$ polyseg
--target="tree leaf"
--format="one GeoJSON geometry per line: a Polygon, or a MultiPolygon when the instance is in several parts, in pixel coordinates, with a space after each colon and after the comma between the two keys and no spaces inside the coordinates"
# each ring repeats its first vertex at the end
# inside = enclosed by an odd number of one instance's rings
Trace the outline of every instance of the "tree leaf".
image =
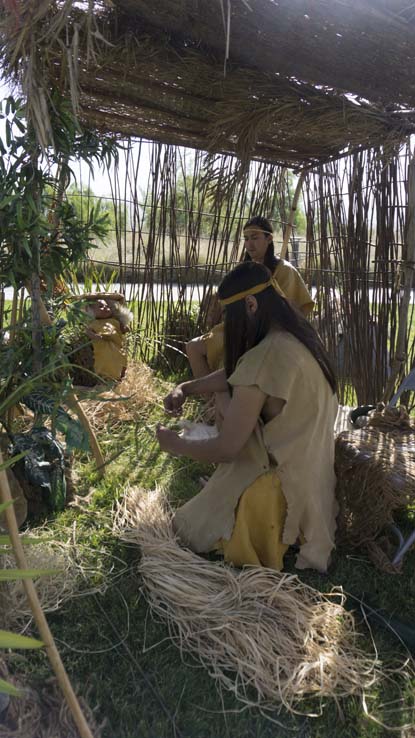
{"type": "Polygon", "coordinates": [[[13,504],[13,500],[9,500],[0,504],[0,514],[4,512],[4,510],[5,510],[13,504]]]}
{"type": "MultiPolygon", "coordinates": [[[[20,535],[20,540],[23,544],[28,545],[35,545],[48,542],[52,539],[49,537],[31,537],[30,535],[24,536],[26,535],[20,535]]],[[[9,535],[4,534],[0,534],[0,546],[11,546],[12,544],[9,535]]]]}
{"type": "Polygon", "coordinates": [[[37,639],[31,637],[25,636],[0,629],[0,648],[7,649],[9,648],[14,649],[29,649],[42,647],[44,643],[37,639]]]}
{"type": "Polygon", "coordinates": [[[0,679],[0,692],[3,693],[8,694],[12,696],[18,697],[22,697],[23,696],[23,692],[24,691],[20,690],[10,683],[2,679],[0,679]]]}
{"type": "MultiPolygon", "coordinates": [[[[17,454],[3,462],[0,466],[0,470],[4,470],[12,466],[27,454],[27,450],[17,454]]],[[[1,505],[0,507],[0,513],[2,512],[1,505]]],[[[9,503],[5,503],[7,508],[9,503]]]]}
{"type": "Polygon", "coordinates": [[[35,578],[39,576],[50,575],[60,573],[55,569],[2,569],[0,572],[0,581],[13,581],[18,580],[35,578]]]}

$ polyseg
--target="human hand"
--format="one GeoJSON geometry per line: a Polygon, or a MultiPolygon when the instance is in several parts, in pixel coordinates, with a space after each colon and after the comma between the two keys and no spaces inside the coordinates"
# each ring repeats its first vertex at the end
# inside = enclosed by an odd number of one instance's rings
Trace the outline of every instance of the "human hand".
{"type": "Polygon", "coordinates": [[[182,440],[178,433],[163,426],[158,423],[156,431],[156,436],[158,441],[160,445],[161,450],[169,453],[176,456],[180,455],[181,443],[182,440]]]}
{"type": "Polygon", "coordinates": [[[164,406],[166,413],[176,416],[181,414],[183,405],[186,399],[185,394],[183,390],[182,385],[179,385],[171,391],[164,399],[164,406]]]}
{"type": "Polygon", "coordinates": [[[103,337],[100,335],[94,332],[92,329],[86,328],[85,331],[86,336],[91,340],[95,341],[99,340],[103,340],[103,337]]]}

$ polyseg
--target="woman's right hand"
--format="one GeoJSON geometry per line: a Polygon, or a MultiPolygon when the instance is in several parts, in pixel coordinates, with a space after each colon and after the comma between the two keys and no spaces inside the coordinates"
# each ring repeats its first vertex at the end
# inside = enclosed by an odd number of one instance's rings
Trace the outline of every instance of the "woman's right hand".
{"type": "Polygon", "coordinates": [[[174,415],[180,415],[182,411],[182,408],[186,398],[182,385],[179,385],[171,391],[164,399],[164,407],[167,414],[174,415]]]}

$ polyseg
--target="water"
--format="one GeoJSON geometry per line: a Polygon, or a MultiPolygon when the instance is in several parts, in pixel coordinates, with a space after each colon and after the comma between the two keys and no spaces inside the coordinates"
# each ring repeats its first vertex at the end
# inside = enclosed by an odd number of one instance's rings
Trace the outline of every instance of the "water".
{"type": "MultiPolygon", "coordinates": [[[[164,285],[155,283],[151,285],[145,284],[137,284],[127,283],[125,291],[127,302],[132,299],[139,300],[144,300],[151,299],[155,301],[166,299],[177,301],[180,297],[188,302],[192,302],[199,303],[203,296],[203,285],[197,284],[184,287],[180,287],[176,284],[172,284],[168,288],[164,285]]],[[[13,287],[7,287],[4,291],[6,300],[12,300],[13,296],[13,287]]],[[[111,285],[110,292],[118,292],[120,289],[120,283],[115,283],[111,285]]],[[[84,285],[79,282],[77,291],[84,292],[84,285]]],[[[92,290],[93,292],[106,290],[99,288],[95,285],[92,290]]],[[[24,290],[25,297],[28,296],[27,290],[24,290]]]]}

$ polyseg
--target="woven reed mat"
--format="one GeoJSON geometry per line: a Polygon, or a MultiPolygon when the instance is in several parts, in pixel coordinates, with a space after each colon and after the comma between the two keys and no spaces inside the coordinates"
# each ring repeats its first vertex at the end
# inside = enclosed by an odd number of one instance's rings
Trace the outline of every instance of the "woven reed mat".
{"type": "Polygon", "coordinates": [[[340,507],[337,537],[340,546],[365,549],[373,563],[382,570],[395,573],[400,569],[391,564],[390,558],[393,553],[389,539],[384,534],[386,526],[394,521],[394,514],[411,504],[415,504],[415,432],[404,408],[386,408],[379,406],[370,414],[368,426],[363,429],[340,433],[336,440],[336,472],[338,479],[336,492],[340,507]]]}

